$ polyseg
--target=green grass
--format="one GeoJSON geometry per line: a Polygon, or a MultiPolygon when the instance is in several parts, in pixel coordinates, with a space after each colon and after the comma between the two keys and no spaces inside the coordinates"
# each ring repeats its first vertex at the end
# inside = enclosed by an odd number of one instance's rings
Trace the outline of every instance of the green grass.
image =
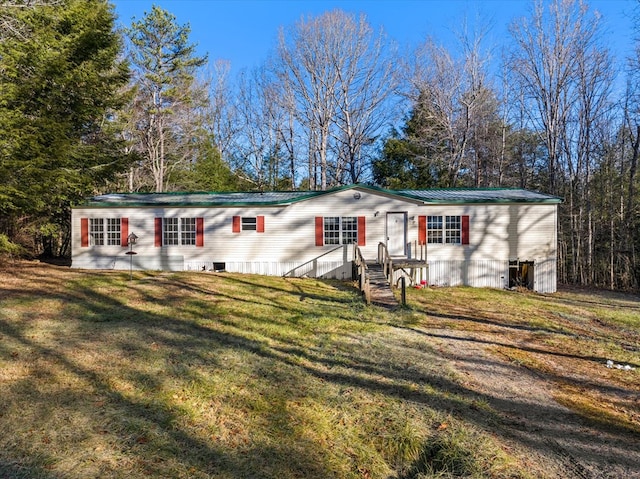
{"type": "Polygon", "coordinates": [[[496,354],[552,380],[557,401],[579,413],[587,419],[621,431],[640,433],[640,416],[637,412],[636,399],[640,393],[640,298],[634,295],[605,291],[567,289],[552,295],[542,295],[524,291],[514,292],[476,288],[445,288],[428,290],[408,290],[409,308],[414,319],[408,319],[413,327],[443,327],[492,335],[495,339],[490,349],[496,354]],[[616,364],[631,365],[635,370],[624,371],[604,367],[609,359],[616,364]],[[428,315],[421,315],[421,311],[429,311],[428,315]]]}
{"type": "MultiPolygon", "coordinates": [[[[338,282],[227,274],[137,272],[130,282],[128,272],[84,272],[25,262],[12,271],[0,271],[0,431],[0,477],[53,478],[105,477],[134,479],[143,477],[208,478],[401,478],[436,477],[529,478],[522,456],[495,435],[496,414],[461,384],[456,373],[426,339],[407,326],[427,327],[434,323],[468,328],[453,316],[459,314],[480,328],[498,320],[513,293],[454,289],[411,292],[411,309],[396,313],[364,305],[355,289],[338,282]],[[477,314],[459,310],[460,295],[472,295],[477,314]]],[[[524,310],[513,321],[554,332],[560,330],[552,312],[533,318],[524,310]]],[[[537,298],[525,297],[533,310],[542,307],[537,298]]]]}

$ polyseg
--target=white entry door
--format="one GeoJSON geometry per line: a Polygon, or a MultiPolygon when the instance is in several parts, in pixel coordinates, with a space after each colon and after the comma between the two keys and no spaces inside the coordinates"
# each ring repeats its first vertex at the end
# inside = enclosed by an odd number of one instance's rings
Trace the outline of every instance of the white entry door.
{"type": "Polygon", "coordinates": [[[386,227],[387,237],[387,247],[389,255],[394,256],[404,256],[406,253],[406,213],[387,213],[386,227]]]}

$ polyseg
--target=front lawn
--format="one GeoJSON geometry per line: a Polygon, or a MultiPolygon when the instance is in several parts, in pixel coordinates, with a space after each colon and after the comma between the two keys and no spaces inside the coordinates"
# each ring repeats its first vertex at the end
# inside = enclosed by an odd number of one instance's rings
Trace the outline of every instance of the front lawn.
{"type": "MultiPolygon", "coordinates": [[[[128,272],[88,272],[34,263],[19,263],[0,271],[0,454],[0,477],[57,478],[111,477],[132,479],[144,477],[225,478],[372,478],[449,477],[530,478],[522,452],[505,443],[494,428],[499,422],[495,412],[462,384],[457,373],[416,328],[427,328],[434,321],[460,327],[453,317],[470,312],[451,310],[461,289],[411,292],[411,308],[396,313],[363,305],[358,293],[346,283],[230,274],[137,272],[130,282],[128,272]]],[[[522,322],[533,321],[552,331],[569,327],[554,322],[554,313],[542,308],[543,314],[536,317],[523,313],[522,322]]],[[[476,317],[498,321],[500,312],[485,306],[476,317]]],[[[496,292],[495,301],[509,301],[514,293],[496,292]]],[[[610,320],[626,324],[630,319],[614,317],[610,320]]],[[[637,351],[630,356],[617,358],[637,361],[637,351]]]]}

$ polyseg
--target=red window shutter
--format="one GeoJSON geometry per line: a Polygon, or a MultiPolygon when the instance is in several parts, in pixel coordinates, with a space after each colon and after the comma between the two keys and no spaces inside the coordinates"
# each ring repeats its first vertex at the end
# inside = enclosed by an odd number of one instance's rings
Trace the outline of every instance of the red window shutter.
{"type": "Polygon", "coordinates": [[[162,218],[155,218],[155,247],[162,247],[162,218]]]}
{"type": "Polygon", "coordinates": [[[196,247],[203,247],[204,245],[204,222],[202,217],[197,217],[196,220],[196,247]]]}
{"type": "Polygon", "coordinates": [[[426,244],[427,238],[427,225],[426,216],[418,216],[418,242],[421,246],[422,245],[426,244]]]}
{"type": "Polygon", "coordinates": [[[358,219],[357,241],[357,245],[360,246],[365,246],[366,244],[366,218],[363,216],[359,216],[358,219]]]}
{"type": "Polygon", "coordinates": [[[260,233],[264,233],[264,216],[257,216],[257,232],[260,233]]]}
{"type": "Polygon", "coordinates": [[[89,228],[88,224],[89,222],[87,218],[81,218],[81,247],[88,247],[89,245],[89,228]]]}
{"type": "Polygon", "coordinates": [[[232,232],[235,233],[240,233],[241,217],[239,216],[233,216],[232,225],[232,232]]]}
{"type": "Polygon", "coordinates": [[[323,217],[316,217],[315,220],[315,242],[316,246],[323,246],[324,244],[324,234],[323,221],[323,217]]]}
{"type": "Polygon", "coordinates": [[[128,237],[129,233],[128,228],[128,218],[121,218],[120,222],[121,224],[121,246],[123,247],[127,247],[128,245],[128,237]]]}
{"type": "Polygon", "coordinates": [[[469,243],[469,217],[470,216],[466,215],[461,217],[461,241],[463,245],[468,245],[469,243]]]}

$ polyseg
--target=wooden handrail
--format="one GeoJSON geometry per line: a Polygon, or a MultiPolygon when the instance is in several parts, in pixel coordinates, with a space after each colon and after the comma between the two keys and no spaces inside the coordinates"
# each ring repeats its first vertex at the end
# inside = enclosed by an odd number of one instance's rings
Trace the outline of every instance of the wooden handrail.
{"type": "Polygon", "coordinates": [[[357,244],[354,244],[354,263],[357,267],[358,266],[362,265],[366,271],[367,268],[366,262],[364,259],[361,251],[357,244]]]}
{"type": "Polygon", "coordinates": [[[292,273],[296,270],[305,266],[315,263],[321,258],[326,255],[330,254],[339,249],[343,249],[347,247],[348,245],[344,244],[346,245],[341,245],[326,252],[300,265],[293,268],[282,275],[284,277],[285,277],[292,273]]]}
{"type": "Polygon", "coordinates": [[[367,304],[371,304],[370,281],[368,268],[361,251],[357,244],[354,242],[353,278],[358,281],[358,287],[364,296],[367,304]]]}
{"type": "Polygon", "coordinates": [[[389,284],[393,284],[393,261],[391,257],[385,244],[381,242],[378,245],[378,264],[382,265],[383,270],[383,274],[387,277],[389,284]]]}

